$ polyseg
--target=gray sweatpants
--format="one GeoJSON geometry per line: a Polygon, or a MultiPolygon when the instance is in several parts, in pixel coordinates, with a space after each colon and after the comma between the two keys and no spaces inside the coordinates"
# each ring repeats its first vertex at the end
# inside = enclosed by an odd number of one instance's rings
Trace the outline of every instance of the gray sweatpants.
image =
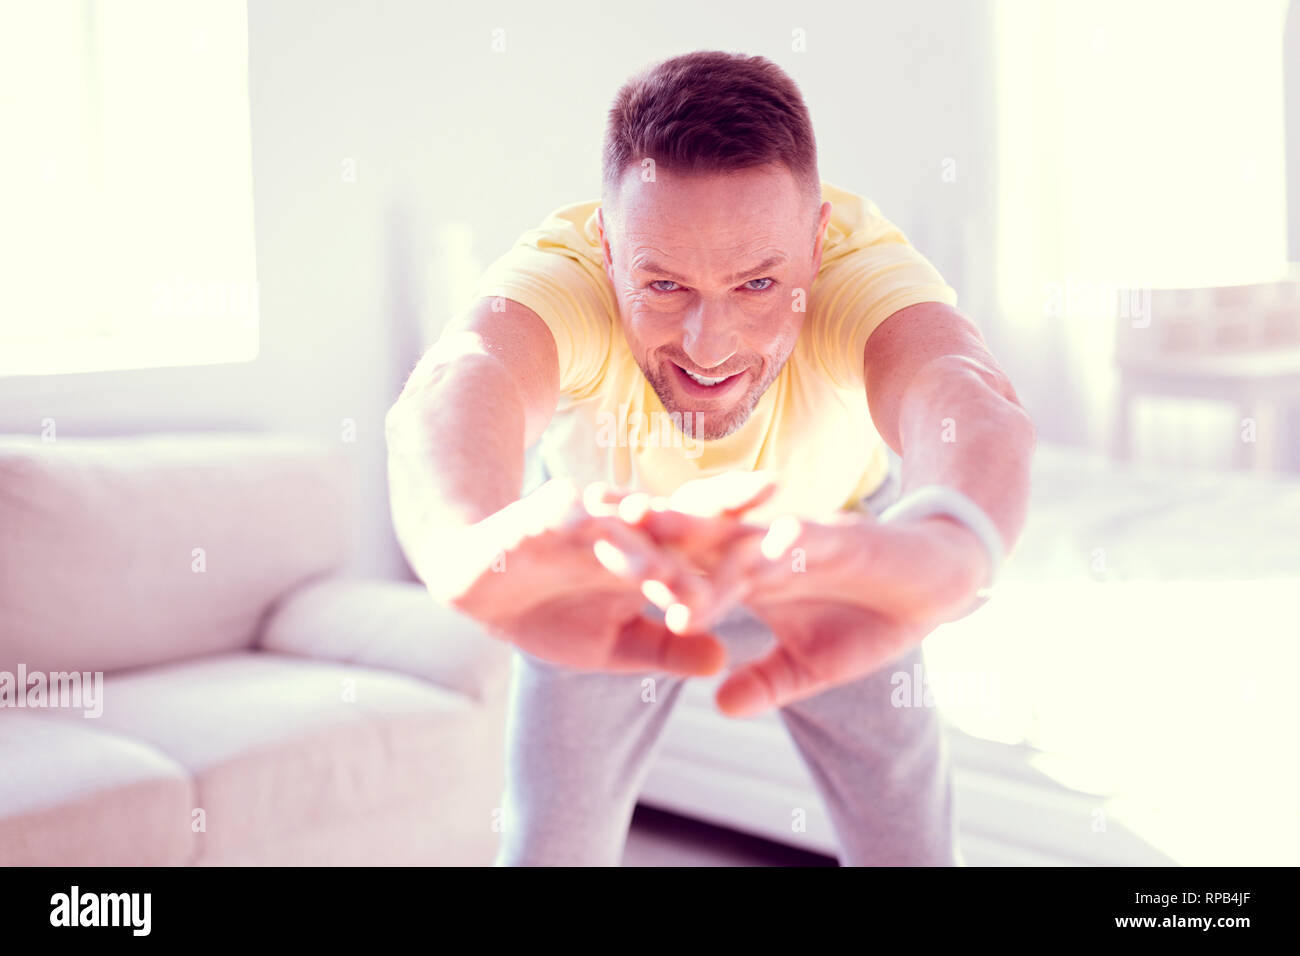
{"type": "MultiPolygon", "coordinates": [[[[503,829],[496,865],[619,865],[632,812],[685,679],[661,673],[616,675],[563,668],[515,649],[507,729],[503,829]],[[643,700],[643,680],[655,678],[654,702],[643,700]]],[[[843,865],[961,865],[947,743],[937,710],[929,706],[893,706],[891,676],[900,671],[912,676],[923,661],[920,646],[873,674],[780,709],[780,718],[809,769],[833,825],[843,865]]],[[[761,654],[773,638],[764,624],[740,608],[714,629],[735,662],[761,654]]],[[[863,503],[877,514],[897,497],[899,474],[897,457],[887,482],[863,503]]]]}

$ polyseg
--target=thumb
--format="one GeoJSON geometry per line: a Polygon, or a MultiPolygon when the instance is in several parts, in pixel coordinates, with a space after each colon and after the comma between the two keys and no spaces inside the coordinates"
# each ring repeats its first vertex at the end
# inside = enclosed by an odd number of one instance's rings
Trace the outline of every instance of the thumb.
{"type": "Polygon", "coordinates": [[[709,676],[718,672],[726,663],[727,655],[724,646],[713,635],[701,632],[679,635],[669,630],[663,623],[639,614],[623,624],[610,653],[609,670],[617,671],[656,669],[683,677],[709,676]]]}

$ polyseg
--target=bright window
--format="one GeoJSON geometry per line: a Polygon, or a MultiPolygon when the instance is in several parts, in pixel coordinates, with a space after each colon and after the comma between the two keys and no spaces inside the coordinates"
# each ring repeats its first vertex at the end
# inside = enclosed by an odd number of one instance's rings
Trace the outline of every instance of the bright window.
{"type": "Polygon", "coordinates": [[[1001,269],[1000,290],[1004,299],[1040,301],[1043,293],[1036,280],[1092,280],[1152,287],[1228,285],[1279,278],[1286,256],[1283,28],[1288,0],[1198,0],[999,0],[996,11],[1001,269]]]}
{"type": "Polygon", "coordinates": [[[246,6],[238,2],[142,0],[50,0],[0,7],[0,127],[5,133],[0,196],[0,375],[26,375],[245,361],[257,357],[258,329],[248,88],[246,6]]]}
{"type": "MultiPolygon", "coordinates": [[[[1287,270],[1283,40],[1287,0],[999,0],[994,8],[998,157],[997,292],[1006,338],[1039,357],[1046,376],[1026,389],[1065,408],[1074,440],[1104,447],[1113,417],[1115,319],[1137,318],[1152,289],[1231,285],[1280,280],[1287,270]]],[[[1222,433],[1222,422],[1204,421],[1209,433],[1222,433]]]]}

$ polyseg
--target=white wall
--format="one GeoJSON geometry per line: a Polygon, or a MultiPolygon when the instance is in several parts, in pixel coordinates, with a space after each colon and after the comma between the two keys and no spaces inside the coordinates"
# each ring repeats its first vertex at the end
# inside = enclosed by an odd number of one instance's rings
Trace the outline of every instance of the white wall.
{"type": "Polygon", "coordinates": [[[996,347],[982,284],[993,263],[962,250],[991,248],[993,158],[987,5],[955,0],[864,4],[759,2],[718,5],[668,0],[649,8],[588,2],[551,6],[514,2],[475,9],[409,0],[356,4],[277,0],[250,3],[250,88],[261,317],[261,355],[249,365],[0,380],[0,430],[36,432],[43,417],[55,417],[61,435],[126,433],[164,428],[286,430],[339,441],[341,419],[353,418],[366,508],[359,525],[358,572],[379,575],[405,574],[388,518],[382,417],[427,338],[460,302],[454,290],[474,261],[483,266],[555,206],[597,196],[604,113],[619,83],[653,59],[697,49],[718,48],[767,55],[789,71],[804,91],[818,132],[823,177],[871,196],[947,277],[996,347]],[[468,230],[468,246],[453,260],[447,228],[468,230]],[[791,52],[792,31],[805,30],[807,52],[791,52]],[[504,28],[505,52],[491,51],[494,28],[504,28]],[[956,182],[941,180],[942,163],[955,159],[956,182]]]}

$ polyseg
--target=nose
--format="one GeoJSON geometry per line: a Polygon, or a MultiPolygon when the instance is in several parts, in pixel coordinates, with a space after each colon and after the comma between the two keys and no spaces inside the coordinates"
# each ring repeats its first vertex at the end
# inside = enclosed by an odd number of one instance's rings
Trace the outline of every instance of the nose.
{"type": "Polygon", "coordinates": [[[740,334],[735,322],[728,315],[725,309],[702,307],[697,307],[690,312],[685,320],[682,347],[688,358],[702,370],[710,370],[723,365],[739,350],[740,334]]]}

